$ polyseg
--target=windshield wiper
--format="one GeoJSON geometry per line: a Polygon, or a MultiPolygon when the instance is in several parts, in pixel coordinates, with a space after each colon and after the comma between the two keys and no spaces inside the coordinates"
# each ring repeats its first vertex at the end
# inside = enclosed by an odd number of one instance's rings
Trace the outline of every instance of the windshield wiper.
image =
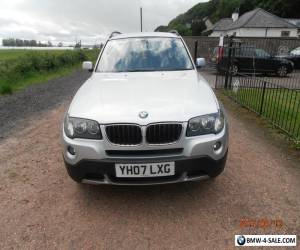
{"type": "Polygon", "coordinates": [[[174,68],[172,69],[163,69],[160,71],[182,71],[189,70],[193,70],[193,68],[174,68]]]}
{"type": "Polygon", "coordinates": [[[156,71],[158,70],[152,69],[131,69],[133,70],[122,71],[125,72],[145,72],[156,71]]]}
{"type": "Polygon", "coordinates": [[[123,71],[120,72],[150,72],[165,71],[177,71],[192,70],[192,68],[177,68],[169,69],[171,68],[168,68],[164,69],[135,69],[123,71]]]}

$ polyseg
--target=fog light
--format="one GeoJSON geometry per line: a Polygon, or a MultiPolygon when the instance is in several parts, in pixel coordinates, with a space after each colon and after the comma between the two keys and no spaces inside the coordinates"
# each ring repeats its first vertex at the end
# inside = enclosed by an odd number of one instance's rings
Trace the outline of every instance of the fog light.
{"type": "Polygon", "coordinates": [[[216,142],[213,147],[214,151],[216,151],[220,149],[222,145],[222,143],[220,142],[216,142]]]}
{"type": "Polygon", "coordinates": [[[76,153],[75,149],[71,146],[67,146],[69,147],[67,149],[70,154],[74,156],[76,153]]]}

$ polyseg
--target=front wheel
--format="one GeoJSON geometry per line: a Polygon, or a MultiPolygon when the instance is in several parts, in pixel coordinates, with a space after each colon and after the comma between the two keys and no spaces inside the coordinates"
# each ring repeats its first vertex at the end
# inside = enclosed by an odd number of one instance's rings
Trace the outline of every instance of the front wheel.
{"type": "Polygon", "coordinates": [[[284,65],[280,66],[277,70],[277,72],[276,72],[279,77],[283,77],[287,76],[288,72],[288,70],[287,66],[284,65]]]}
{"type": "Polygon", "coordinates": [[[233,64],[234,65],[231,65],[229,69],[229,73],[233,76],[236,76],[238,74],[239,70],[237,65],[233,64]]]}

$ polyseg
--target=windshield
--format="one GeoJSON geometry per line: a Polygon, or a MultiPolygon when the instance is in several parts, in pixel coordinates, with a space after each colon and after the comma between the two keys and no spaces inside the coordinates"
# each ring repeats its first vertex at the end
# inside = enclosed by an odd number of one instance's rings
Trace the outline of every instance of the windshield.
{"type": "Polygon", "coordinates": [[[110,40],[105,47],[97,68],[96,72],[126,72],[149,71],[165,71],[186,70],[190,70],[194,68],[185,46],[180,38],[160,38],[134,38],[110,40]]]}
{"type": "Polygon", "coordinates": [[[291,54],[294,55],[300,55],[300,47],[298,48],[297,48],[291,51],[291,54]]]}

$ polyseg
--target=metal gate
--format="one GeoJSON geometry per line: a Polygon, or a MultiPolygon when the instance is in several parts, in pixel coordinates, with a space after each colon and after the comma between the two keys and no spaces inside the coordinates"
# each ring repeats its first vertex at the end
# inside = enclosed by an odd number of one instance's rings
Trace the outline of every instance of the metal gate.
{"type": "MultiPolygon", "coordinates": [[[[270,42],[270,38],[260,41],[260,44],[249,43],[234,37],[230,37],[224,46],[218,48],[218,56],[216,66],[217,73],[216,82],[216,88],[224,90],[224,93],[243,106],[263,117],[267,119],[274,125],[282,130],[298,143],[300,140],[300,65],[296,59],[291,57],[291,51],[283,47],[273,48],[268,48],[268,44],[275,44],[270,42]]],[[[280,39],[283,45],[284,40],[280,39]]],[[[299,54],[299,63],[300,61],[300,52],[299,54]]]]}

